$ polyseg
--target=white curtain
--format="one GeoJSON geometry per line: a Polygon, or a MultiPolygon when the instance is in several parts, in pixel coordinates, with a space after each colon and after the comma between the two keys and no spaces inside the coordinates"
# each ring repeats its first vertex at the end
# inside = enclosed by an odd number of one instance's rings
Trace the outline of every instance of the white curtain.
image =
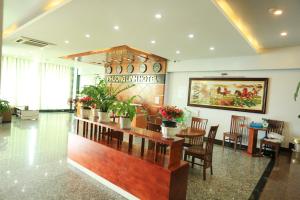
{"type": "Polygon", "coordinates": [[[68,105],[67,101],[70,96],[71,98],[72,82],[72,68],[65,66],[55,64],[43,63],[36,61],[13,57],[3,56],[2,59],[1,82],[0,95],[1,98],[9,101],[12,106],[29,106],[30,109],[68,109],[68,105]]]}

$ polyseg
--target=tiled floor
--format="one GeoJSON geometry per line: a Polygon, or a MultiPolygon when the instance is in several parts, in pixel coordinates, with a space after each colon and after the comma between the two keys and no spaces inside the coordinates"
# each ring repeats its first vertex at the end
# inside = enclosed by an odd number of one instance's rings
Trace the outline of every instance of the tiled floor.
{"type": "MultiPolygon", "coordinates": [[[[67,142],[68,133],[72,130],[72,115],[67,113],[41,113],[38,121],[23,121],[14,118],[13,123],[0,125],[0,200],[31,200],[82,199],[86,200],[93,199],[123,199],[122,197],[71,166],[66,162],[67,142]]],[[[202,171],[197,165],[194,169],[190,169],[188,185],[188,190],[187,199],[248,199],[269,161],[269,158],[253,158],[244,153],[239,151],[235,152],[231,149],[226,148],[223,153],[221,146],[215,145],[213,161],[214,165],[214,175],[210,176],[208,172],[207,181],[202,181],[202,171]]]]}
{"type": "Polygon", "coordinates": [[[283,153],[283,151],[280,155],[277,165],[275,165],[262,192],[260,196],[260,200],[295,200],[300,199],[300,153],[293,152],[292,154],[288,153],[283,153]]]}

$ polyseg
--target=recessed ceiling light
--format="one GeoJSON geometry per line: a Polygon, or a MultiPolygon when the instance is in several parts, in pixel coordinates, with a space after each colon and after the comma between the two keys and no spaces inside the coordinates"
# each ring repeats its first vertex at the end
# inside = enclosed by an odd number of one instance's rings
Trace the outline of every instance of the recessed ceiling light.
{"type": "Polygon", "coordinates": [[[117,25],[113,27],[115,30],[119,30],[119,25],[118,27],[117,25]]]}
{"type": "Polygon", "coordinates": [[[156,19],[161,19],[162,17],[163,16],[159,13],[155,14],[155,16],[156,19]]]}
{"type": "Polygon", "coordinates": [[[64,41],[65,44],[69,44],[70,42],[67,40],[64,41]]]}
{"type": "Polygon", "coordinates": [[[190,38],[194,38],[194,34],[189,34],[188,37],[190,38]]]}
{"type": "Polygon", "coordinates": [[[212,45],[209,49],[212,51],[215,50],[215,49],[212,45]]]}
{"type": "Polygon", "coordinates": [[[279,16],[283,14],[283,11],[280,9],[275,9],[271,8],[270,10],[269,8],[269,13],[270,13],[276,16],[279,16]]]}
{"type": "Polygon", "coordinates": [[[180,51],[178,50],[177,49],[176,54],[180,54],[180,51]]]}
{"type": "Polygon", "coordinates": [[[285,36],[287,36],[287,32],[281,32],[280,35],[284,37],[285,36]]]}
{"type": "Polygon", "coordinates": [[[86,34],[85,36],[86,38],[90,38],[91,37],[90,34],[86,34]]]}
{"type": "Polygon", "coordinates": [[[157,42],[155,40],[151,40],[151,44],[155,44],[157,42]]]}

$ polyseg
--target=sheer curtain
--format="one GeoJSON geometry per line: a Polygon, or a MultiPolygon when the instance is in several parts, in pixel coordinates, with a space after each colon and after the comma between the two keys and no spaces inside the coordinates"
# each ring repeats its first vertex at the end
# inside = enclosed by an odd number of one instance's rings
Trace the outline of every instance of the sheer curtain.
{"type": "Polygon", "coordinates": [[[67,66],[45,63],[41,63],[37,61],[7,56],[2,56],[2,67],[1,80],[0,97],[9,101],[12,106],[29,106],[29,109],[68,109],[67,99],[71,97],[72,83],[72,68],[67,66]]]}

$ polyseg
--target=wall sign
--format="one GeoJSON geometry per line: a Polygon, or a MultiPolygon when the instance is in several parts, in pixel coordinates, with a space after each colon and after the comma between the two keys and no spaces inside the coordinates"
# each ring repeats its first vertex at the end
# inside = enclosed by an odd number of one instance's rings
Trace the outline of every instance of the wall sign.
{"type": "Polygon", "coordinates": [[[165,82],[165,74],[128,74],[126,75],[106,75],[105,78],[108,83],[128,83],[145,84],[164,84],[165,82]]]}
{"type": "Polygon", "coordinates": [[[266,113],[266,106],[268,83],[268,78],[190,78],[189,82],[188,101],[188,105],[191,106],[204,107],[209,108],[230,110],[234,110],[246,112],[261,113],[266,113]]]}

